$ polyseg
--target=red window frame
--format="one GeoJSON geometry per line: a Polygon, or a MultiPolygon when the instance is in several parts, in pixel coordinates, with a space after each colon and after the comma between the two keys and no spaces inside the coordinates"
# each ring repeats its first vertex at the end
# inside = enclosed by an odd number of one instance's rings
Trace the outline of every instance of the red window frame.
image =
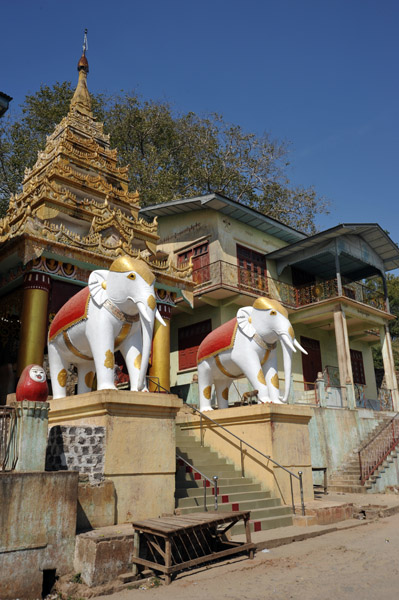
{"type": "Polygon", "coordinates": [[[258,290],[263,293],[267,292],[268,286],[266,260],[265,255],[246,247],[237,244],[238,283],[239,287],[250,288],[253,292],[258,290]]]}
{"type": "Polygon", "coordinates": [[[179,370],[183,370],[197,366],[197,354],[199,346],[203,340],[212,330],[212,323],[211,319],[207,319],[207,320],[185,326],[178,329],[178,346],[179,366],[179,370]]]}
{"type": "Polygon", "coordinates": [[[195,284],[200,284],[210,280],[209,252],[209,242],[206,241],[177,255],[177,264],[180,266],[188,262],[191,257],[193,268],[192,276],[195,284]]]}

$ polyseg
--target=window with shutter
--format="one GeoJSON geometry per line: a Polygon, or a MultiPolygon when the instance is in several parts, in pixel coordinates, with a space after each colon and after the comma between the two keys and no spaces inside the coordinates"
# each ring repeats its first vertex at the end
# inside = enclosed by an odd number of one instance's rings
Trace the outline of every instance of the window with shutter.
{"type": "Polygon", "coordinates": [[[179,370],[182,370],[194,367],[197,365],[196,358],[199,346],[203,339],[211,332],[212,328],[211,319],[194,324],[179,328],[178,331],[178,342],[179,364],[179,370]]]}

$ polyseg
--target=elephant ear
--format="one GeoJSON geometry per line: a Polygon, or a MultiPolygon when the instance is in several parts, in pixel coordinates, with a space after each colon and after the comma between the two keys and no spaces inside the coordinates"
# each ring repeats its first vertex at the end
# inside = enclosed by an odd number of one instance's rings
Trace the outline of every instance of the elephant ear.
{"type": "Polygon", "coordinates": [[[251,317],[253,309],[252,307],[243,307],[238,310],[237,315],[237,320],[238,326],[243,333],[247,336],[251,338],[255,335],[256,331],[251,322],[251,317]]]}
{"type": "Polygon", "coordinates": [[[96,270],[90,274],[88,282],[88,286],[90,290],[90,294],[95,304],[101,307],[107,299],[108,295],[106,289],[106,282],[108,274],[108,270],[96,270]]]}

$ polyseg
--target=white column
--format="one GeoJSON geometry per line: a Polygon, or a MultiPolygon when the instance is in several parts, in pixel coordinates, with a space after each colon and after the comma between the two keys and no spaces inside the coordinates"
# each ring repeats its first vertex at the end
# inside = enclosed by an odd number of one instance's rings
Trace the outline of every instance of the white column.
{"type": "Polygon", "coordinates": [[[353,403],[354,393],[351,399],[348,395],[346,385],[352,386],[352,390],[354,390],[353,377],[350,353],[349,340],[345,314],[341,306],[338,306],[334,311],[334,323],[336,340],[338,363],[340,378],[340,383],[343,396],[347,399],[348,407],[350,408],[354,408],[353,403]]]}
{"type": "Polygon", "coordinates": [[[385,378],[388,389],[392,390],[393,410],[398,411],[399,409],[399,398],[398,385],[395,370],[395,366],[393,356],[391,338],[388,325],[385,325],[380,328],[380,335],[385,378]]]}

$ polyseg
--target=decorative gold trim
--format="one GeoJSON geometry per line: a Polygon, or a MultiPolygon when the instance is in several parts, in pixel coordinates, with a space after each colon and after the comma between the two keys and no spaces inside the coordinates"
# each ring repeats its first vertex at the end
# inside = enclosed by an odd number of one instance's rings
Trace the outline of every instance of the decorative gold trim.
{"type": "Polygon", "coordinates": [[[58,382],[61,387],[65,387],[66,386],[67,374],[66,369],[62,369],[58,374],[57,379],[58,382]]]}
{"type": "Polygon", "coordinates": [[[69,351],[73,353],[76,356],[82,359],[91,361],[94,359],[93,358],[83,354],[73,345],[68,335],[67,331],[63,331],[63,338],[66,345],[69,351]]]}
{"type": "Polygon", "coordinates": [[[122,327],[115,341],[115,348],[118,349],[118,348],[126,338],[129,333],[131,329],[131,324],[129,323],[125,323],[122,327]]]}
{"type": "Polygon", "coordinates": [[[234,378],[232,379],[243,377],[243,374],[234,375],[228,372],[225,368],[221,363],[220,358],[217,354],[215,357],[215,361],[216,365],[223,374],[230,378],[234,378]]]}
{"type": "Polygon", "coordinates": [[[222,391],[222,395],[223,399],[227,401],[228,399],[228,391],[229,391],[227,387],[222,391]]]}
{"type": "Polygon", "coordinates": [[[278,375],[276,372],[272,377],[270,381],[273,386],[278,389],[279,389],[279,380],[278,375]]]}
{"type": "Polygon", "coordinates": [[[145,280],[148,285],[152,285],[155,280],[155,276],[147,265],[141,260],[135,259],[129,256],[121,256],[112,263],[110,267],[110,271],[115,272],[124,273],[128,272],[133,271],[137,273],[145,280]]]}
{"type": "Polygon", "coordinates": [[[119,309],[110,299],[106,299],[103,305],[103,309],[104,308],[119,320],[123,322],[126,322],[131,324],[139,320],[139,314],[132,316],[128,315],[119,309]]]}
{"type": "Polygon", "coordinates": [[[89,371],[85,376],[85,383],[87,387],[91,389],[92,387],[95,375],[93,371],[89,371]]]}
{"type": "Polygon", "coordinates": [[[152,311],[156,308],[156,300],[154,296],[152,295],[150,295],[147,300],[147,303],[149,307],[152,311]]]}
{"type": "Polygon", "coordinates": [[[139,353],[136,358],[134,362],[134,367],[139,370],[141,367],[142,360],[142,356],[141,353],[139,353]]]}
{"type": "Polygon", "coordinates": [[[204,388],[203,393],[204,397],[208,400],[210,400],[211,396],[211,386],[208,386],[204,388]]]}
{"type": "Polygon", "coordinates": [[[290,335],[293,340],[295,339],[295,335],[294,330],[292,326],[290,326],[290,328],[288,330],[289,335],[290,335]]]}
{"type": "Polygon", "coordinates": [[[253,308],[260,310],[275,310],[283,315],[288,319],[288,311],[276,300],[270,299],[266,297],[258,297],[253,304],[253,308]]]}
{"type": "Polygon", "coordinates": [[[257,376],[257,379],[262,385],[266,385],[265,377],[263,372],[262,369],[260,369],[257,376]]]}
{"type": "Polygon", "coordinates": [[[113,369],[115,364],[113,352],[109,349],[105,352],[105,356],[104,365],[106,368],[113,369]]]}
{"type": "Polygon", "coordinates": [[[254,341],[263,349],[269,349],[271,350],[276,348],[277,344],[277,342],[276,342],[272,344],[267,343],[263,340],[259,334],[255,333],[253,337],[254,341]]]}
{"type": "Polygon", "coordinates": [[[271,349],[267,349],[269,350],[266,350],[264,357],[261,362],[261,366],[263,366],[268,359],[270,355],[271,351],[271,349]]]}

